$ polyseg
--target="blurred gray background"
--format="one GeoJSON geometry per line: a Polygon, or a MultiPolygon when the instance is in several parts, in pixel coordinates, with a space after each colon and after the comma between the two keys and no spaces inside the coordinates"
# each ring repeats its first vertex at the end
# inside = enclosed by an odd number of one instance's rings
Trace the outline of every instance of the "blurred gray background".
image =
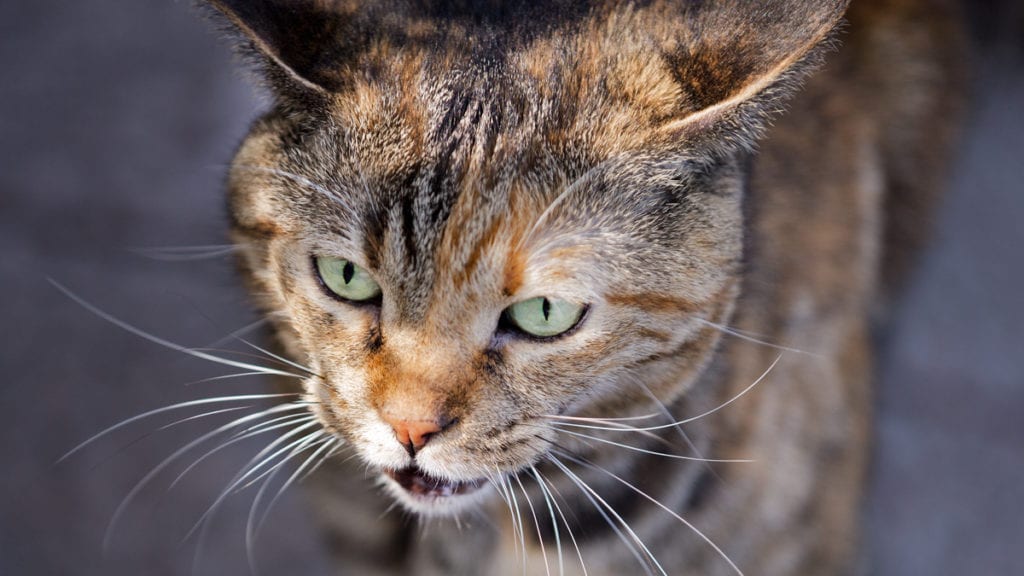
{"type": "MultiPolygon", "coordinates": [[[[57,467],[51,464],[63,453],[103,427],[143,411],[201,396],[265,391],[260,379],[186,384],[228,371],[155,345],[104,322],[61,294],[46,280],[50,276],[115,315],[153,333],[190,346],[203,346],[255,321],[228,256],[173,262],[141,256],[131,249],[224,244],[225,219],[221,186],[224,164],[261,104],[232,61],[227,47],[186,1],[4,0],[0,3],[0,496],[0,575],[114,575],[247,574],[243,533],[251,495],[232,498],[214,518],[201,551],[183,535],[258,445],[238,446],[210,459],[169,492],[170,474],[141,492],[114,530],[108,552],[102,552],[103,533],[114,510],[138,479],[180,445],[209,429],[210,422],[189,422],[131,444],[136,437],[174,419],[158,419],[102,442],[57,467]]],[[[867,523],[868,573],[880,575],[1024,574],[1024,258],[1024,5],[1007,0],[972,2],[974,101],[937,233],[883,342],[879,367],[877,444],[867,523]]],[[[325,574],[322,547],[305,522],[302,499],[290,493],[276,508],[255,552],[261,574],[325,574]]]]}

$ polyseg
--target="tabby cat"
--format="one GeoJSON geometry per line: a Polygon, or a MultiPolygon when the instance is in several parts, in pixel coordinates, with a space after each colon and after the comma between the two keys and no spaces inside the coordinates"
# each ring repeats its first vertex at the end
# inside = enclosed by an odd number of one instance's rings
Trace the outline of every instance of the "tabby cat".
{"type": "Polygon", "coordinates": [[[847,11],[848,0],[550,0],[530,3],[493,0],[213,0],[214,12],[237,36],[275,98],[236,152],[228,182],[232,229],[247,277],[290,358],[305,371],[301,391],[312,415],[289,434],[320,468],[306,483],[340,574],[516,574],[829,575],[849,573],[855,564],[859,508],[870,443],[871,321],[922,235],[927,208],[939,187],[957,104],[957,16],[942,0],[859,0],[847,11]],[[404,513],[381,514],[397,501],[404,513]]]}

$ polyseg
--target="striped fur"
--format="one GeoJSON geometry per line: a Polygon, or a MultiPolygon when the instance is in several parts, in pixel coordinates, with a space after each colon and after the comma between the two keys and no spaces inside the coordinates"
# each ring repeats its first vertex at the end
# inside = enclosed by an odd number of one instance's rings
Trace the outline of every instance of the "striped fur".
{"type": "Polygon", "coordinates": [[[844,574],[851,566],[857,538],[857,511],[869,442],[869,316],[879,301],[886,262],[887,205],[910,205],[934,194],[956,111],[955,21],[941,0],[860,0],[851,10],[842,49],[798,91],[834,43],[846,1],[795,0],[699,2],[637,1],[468,2],[234,1],[211,2],[240,34],[275,95],[275,106],[255,124],[236,156],[228,181],[234,234],[254,292],[275,322],[287,351],[319,374],[304,383],[323,425],[357,449],[359,466],[332,463],[314,477],[312,491],[342,573],[509,574],[553,568],[557,532],[567,573],[582,573],[566,535],[571,527],[591,575],[659,571],[630,537],[621,542],[601,507],[571,479],[574,473],[613,507],[668,574],[736,574],[731,562],[749,574],[844,574]],[[458,517],[480,528],[462,533],[447,519],[419,537],[395,517],[374,520],[391,498],[364,484],[361,469],[402,469],[414,462],[381,415],[385,403],[455,421],[414,456],[417,467],[433,476],[455,481],[516,474],[523,483],[518,515],[528,520],[523,543],[509,526],[509,511],[490,487],[455,508],[418,506],[389,489],[415,513],[458,517]],[[539,295],[588,304],[584,322],[565,337],[541,342],[497,330],[504,308],[539,295]],[[712,416],[643,434],[558,426],[549,416],[618,418],[670,412],[679,418],[706,412],[741,394],[781,353],[764,341],[814,353],[785,352],[762,384],[712,416]],[[348,258],[372,273],[383,289],[382,305],[350,305],[331,299],[316,282],[313,256],[348,258]],[[752,463],[710,464],[633,452],[601,440],[657,451],[719,459],[754,458],[752,463]],[[546,478],[569,518],[563,523],[544,507],[546,478]],[[666,509],[700,529],[713,545],[666,509]],[[734,329],[763,342],[726,335],[734,329]]]}

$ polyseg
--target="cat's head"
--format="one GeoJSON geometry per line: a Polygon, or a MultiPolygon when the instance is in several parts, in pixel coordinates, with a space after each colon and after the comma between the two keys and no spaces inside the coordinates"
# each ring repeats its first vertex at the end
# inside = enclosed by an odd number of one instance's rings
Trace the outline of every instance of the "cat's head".
{"type": "Polygon", "coordinates": [[[845,8],[846,1],[694,2],[543,2],[540,8],[500,2],[394,2],[224,0],[212,2],[243,34],[275,95],[275,105],[254,127],[237,154],[229,179],[234,232],[256,292],[272,316],[291,352],[314,373],[304,384],[323,425],[349,443],[411,509],[451,512],[489,476],[529,469],[554,447],[575,444],[552,424],[565,416],[621,417],[642,414],[680,398],[707,363],[738,292],[743,240],[744,157],[767,120],[813,62],[845,8]]]}

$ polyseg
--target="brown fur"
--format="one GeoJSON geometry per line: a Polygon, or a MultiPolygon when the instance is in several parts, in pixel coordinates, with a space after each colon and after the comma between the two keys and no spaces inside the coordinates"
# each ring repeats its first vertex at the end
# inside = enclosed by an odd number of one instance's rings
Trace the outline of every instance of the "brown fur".
{"type": "MultiPolygon", "coordinates": [[[[571,519],[561,525],[566,571],[580,570],[563,529],[574,529],[590,574],[634,574],[642,569],[582,489],[550,461],[568,451],[630,482],[701,530],[748,574],[845,574],[853,563],[870,425],[870,312],[877,308],[883,278],[897,278],[908,262],[904,245],[920,242],[915,214],[935,195],[957,108],[955,13],[941,0],[859,0],[848,13],[849,31],[836,36],[846,1],[452,2],[219,1],[212,2],[249,44],[277,99],[238,151],[229,183],[233,226],[252,285],[290,353],[318,374],[303,385],[324,427],[353,446],[371,470],[415,465],[436,477],[457,481],[518,472],[533,503],[545,501],[530,465],[551,481],[571,519]],[[756,458],[755,463],[709,464],[647,455],[581,439],[552,424],[551,415],[615,418],[668,410],[677,418],[707,412],[740,394],[780,356],[779,348],[725,335],[732,330],[811,353],[787,352],[760,386],[709,417],[647,435],[585,430],[588,434],[650,450],[721,459],[756,458]],[[589,305],[581,325],[561,337],[538,341],[503,328],[502,311],[513,303],[544,295],[589,305]],[[347,305],[324,294],[310,262],[314,256],[344,257],[367,269],[382,286],[382,304],[347,305]],[[414,422],[446,422],[422,450],[410,455],[385,423],[397,415],[414,422]],[[844,45],[800,92],[797,86],[820,62],[837,37],[844,45]]],[[[342,566],[361,572],[504,574],[523,570],[515,548],[526,545],[527,569],[543,574],[542,545],[552,563],[555,526],[540,507],[534,534],[518,545],[501,501],[494,495],[476,506],[496,524],[461,535],[446,521],[420,539],[392,520],[368,521],[386,504],[352,479],[363,475],[331,462],[316,478],[317,503],[342,566]]],[[[728,562],[691,528],[605,472],[574,464],[575,474],[607,499],[670,574],[734,574],[728,562]]]]}

